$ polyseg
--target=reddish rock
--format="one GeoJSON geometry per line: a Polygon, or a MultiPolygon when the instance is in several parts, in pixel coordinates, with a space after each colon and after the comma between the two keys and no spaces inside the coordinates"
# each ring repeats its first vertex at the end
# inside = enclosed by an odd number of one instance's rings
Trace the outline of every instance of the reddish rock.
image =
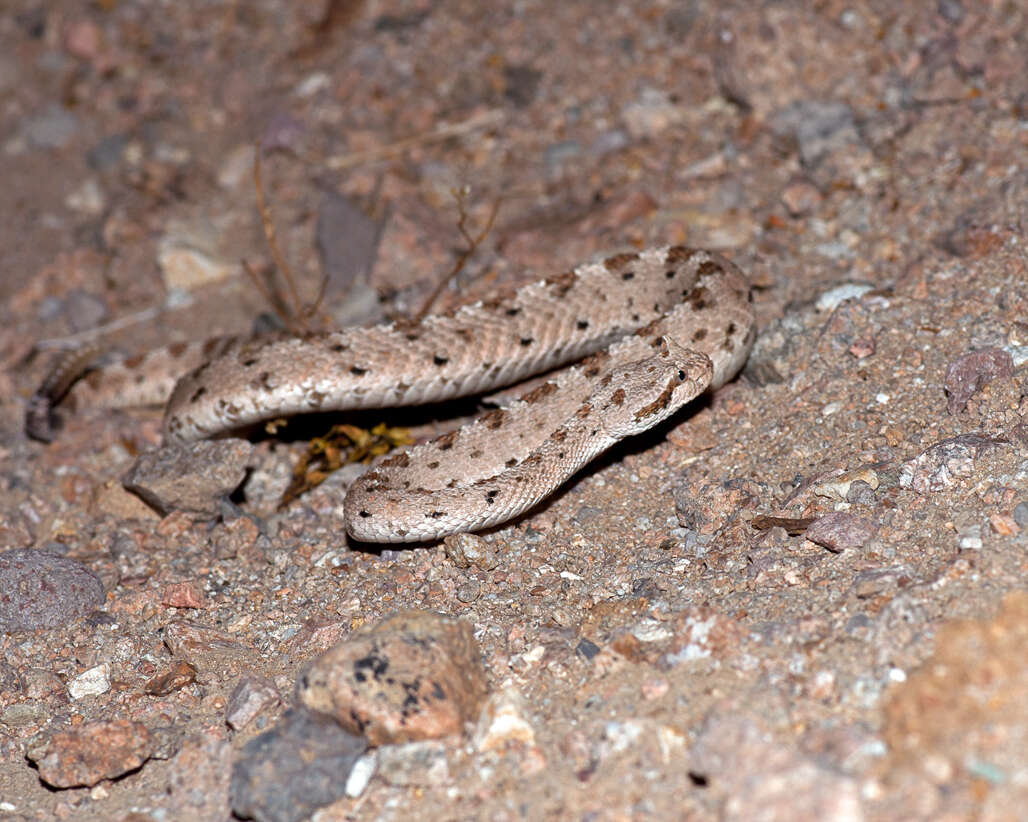
{"type": "Polygon", "coordinates": [[[142,723],[122,719],[89,723],[73,730],[57,732],[30,745],[25,755],[37,765],[41,780],[54,787],[62,788],[94,785],[104,779],[113,779],[141,766],[153,754],[154,744],[148,729],[142,723]]]}
{"type": "Polygon", "coordinates": [[[857,548],[867,543],[874,535],[877,530],[877,524],[867,518],[845,512],[833,512],[820,517],[808,527],[804,535],[808,540],[833,552],[838,553],[848,548],[857,548]]]}
{"type": "Polygon", "coordinates": [[[346,730],[366,736],[372,745],[437,738],[463,731],[465,723],[475,721],[487,688],[479,649],[469,623],[429,612],[413,611],[397,614],[322,654],[301,675],[297,684],[297,699],[310,709],[333,716],[346,730]]]}
{"type": "Polygon", "coordinates": [[[180,659],[172,665],[171,669],[148,680],[145,690],[148,694],[160,696],[164,696],[174,692],[196,681],[197,674],[196,667],[180,659]]]}
{"type": "Polygon", "coordinates": [[[206,607],[206,602],[203,594],[196,583],[188,581],[167,585],[162,594],[162,604],[168,607],[181,608],[191,608],[198,609],[206,607]]]}
{"type": "Polygon", "coordinates": [[[950,363],[945,374],[945,388],[948,398],[948,410],[951,415],[956,415],[964,411],[970,398],[985,385],[997,378],[1010,378],[1013,374],[1013,362],[1010,353],[998,348],[986,348],[963,355],[950,363]]]}
{"type": "Polygon", "coordinates": [[[279,703],[281,699],[278,689],[270,679],[257,675],[249,674],[241,677],[230,695],[226,709],[226,723],[234,730],[239,730],[246,726],[267,707],[279,703]]]}

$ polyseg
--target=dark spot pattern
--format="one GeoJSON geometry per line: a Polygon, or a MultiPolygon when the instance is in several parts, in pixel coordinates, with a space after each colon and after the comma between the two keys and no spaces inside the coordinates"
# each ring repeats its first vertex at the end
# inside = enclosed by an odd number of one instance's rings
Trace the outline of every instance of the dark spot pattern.
{"type": "Polygon", "coordinates": [[[551,292],[556,298],[561,299],[573,288],[578,279],[577,275],[572,271],[547,280],[547,285],[551,288],[551,292]]]}
{"type": "Polygon", "coordinates": [[[638,422],[665,409],[671,401],[677,384],[673,377],[668,383],[660,395],[651,403],[638,410],[634,416],[638,422]]]}
{"type": "Polygon", "coordinates": [[[697,268],[697,275],[699,278],[715,276],[723,270],[721,265],[711,260],[706,260],[697,268]]]}
{"type": "Polygon", "coordinates": [[[458,436],[458,431],[455,430],[442,435],[434,440],[433,442],[439,450],[444,451],[451,450],[458,436]]]}
{"type": "Polygon", "coordinates": [[[686,263],[694,256],[697,250],[684,246],[673,246],[667,250],[665,261],[665,265],[669,267],[686,263]]]}
{"type": "Polygon", "coordinates": [[[222,348],[222,344],[227,341],[225,338],[213,338],[205,341],[201,349],[201,356],[205,359],[212,357],[215,353],[219,353],[222,348]]]}
{"type": "Polygon", "coordinates": [[[606,258],[603,262],[604,267],[611,272],[615,272],[639,260],[639,254],[635,253],[622,253],[606,258]]]}
{"type": "Polygon", "coordinates": [[[707,307],[709,294],[708,290],[702,286],[697,286],[684,295],[687,302],[691,305],[694,310],[699,311],[707,307]]]}
{"type": "Polygon", "coordinates": [[[528,392],[521,397],[522,401],[528,404],[534,404],[557,391],[557,384],[550,382],[546,382],[528,392]]]}
{"type": "Polygon", "coordinates": [[[491,430],[498,430],[503,426],[507,416],[507,412],[502,409],[497,409],[487,413],[481,417],[481,423],[491,430]]]}

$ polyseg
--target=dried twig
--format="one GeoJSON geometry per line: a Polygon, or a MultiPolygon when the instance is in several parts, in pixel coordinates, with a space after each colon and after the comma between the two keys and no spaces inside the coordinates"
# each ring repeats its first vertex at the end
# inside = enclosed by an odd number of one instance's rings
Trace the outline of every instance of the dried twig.
{"type": "Polygon", "coordinates": [[[77,348],[83,343],[88,343],[98,338],[129,326],[151,321],[159,316],[164,307],[152,307],[116,319],[103,325],[93,327],[80,332],[63,337],[40,340],[33,347],[36,351],[77,348]]]}
{"type": "Polygon", "coordinates": [[[448,274],[443,277],[412,319],[413,322],[420,322],[427,314],[444,289],[460,272],[492,228],[498,213],[500,205],[500,198],[495,200],[485,226],[477,236],[472,237],[467,230],[466,223],[468,215],[465,206],[465,199],[467,195],[467,188],[451,191],[457,202],[459,216],[457,226],[467,245],[448,274]]]}
{"type": "Polygon", "coordinates": [[[266,240],[277,270],[285,281],[288,292],[285,296],[275,288],[269,287],[247,261],[243,261],[244,270],[286,327],[298,334],[310,331],[309,321],[316,313],[325,295],[329,279],[327,273],[323,274],[316,299],[310,304],[303,304],[292,270],[279,246],[272,216],[264,194],[261,167],[262,143],[257,143],[254,159],[254,181],[258,207],[266,240]]]}
{"type": "Polygon", "coordinates": [[[273,220],[270,211],[267,206],[264,194],[261,173],[261,155],[264,148],[259,140],[254,155],[254,178],[258,209],[261,215],[264,233],[273,259],[288,288],[289,292],[291,307],[294,312],[294,318],[298,314],[302,303],[289,265],[279,247],[273,220]]]}
{"type": "Polygon", "coordinates": [[[498,123],[502,119],[503,111],[494,109],[479,114],[459,123],[444,125],[427,134],[414,135],[391,144],[353,153],[327,158],[325,165],[332,170],[340,170],[363,165],[394,157],[413,147],[439,141],[463,134],[498,123]]]}

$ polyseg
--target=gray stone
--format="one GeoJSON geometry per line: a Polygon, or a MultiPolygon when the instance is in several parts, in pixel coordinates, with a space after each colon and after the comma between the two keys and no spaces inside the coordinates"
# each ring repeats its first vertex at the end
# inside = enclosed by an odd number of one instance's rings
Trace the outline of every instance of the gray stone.
{"type": "Polygon", "coordinates": [[[73,138],[79,127],[79,122],[76,116],[60,105],[52,103],[43,112],[25,121],[22,128],[23,134],[29,143],[40,148],[62,148],[73,138]]]}
{"type": "Polygon", "coordinates": [[[28,631],[65,625],[99,607],[104,602],[105,592],[101,579],[80,563],[49,550],[18,549],[0,553],[0,632],[28,631]]]}
{"type": "Polygon", "coordinates": [[[299,822],[310,817],[316,810],[344,796],[349,772],[368,746],[364,738],[350,734],[329,718],[321,717],[302,710],[289,710],[279,725],[252,740],[244,746],[233,767],[230,786],[230,805],[237,816],[262,822],[299,822]]]}
{"type": "Polygon", "coordinates": [[[164,515],[173,511],[183,511],[201,519],[213,519],[220,513],[222,498],[231,493],[243,480],[253,449],[249,442],[238,439],[217,440],[166,446],[140,456],[122,480],[125,487],[164,515]]]}

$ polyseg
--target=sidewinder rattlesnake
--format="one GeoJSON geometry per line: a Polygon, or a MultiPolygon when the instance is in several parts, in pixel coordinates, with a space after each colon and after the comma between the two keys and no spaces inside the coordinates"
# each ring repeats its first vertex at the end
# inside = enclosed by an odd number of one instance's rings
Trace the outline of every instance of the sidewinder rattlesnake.
{"type": "MultiPolygon", "coordinates": [[[[665,247],[616,255],[557,277],[529,284],[511,294],[428,317],[416,324],[391,324],[282,339],[181,344],[167,350],[184,365],[212,357],[177,381],[165,408],[165,441],[189,441],[218,435],[266,419],[303,412],[413,405],[485,392],[582,359],[513,402],[459,429],[381,461],[352,485],[343,501],[346,530],[356,539],[373,542],[417,542],[502,523],[533,507],[614,442],[653,427],[708,388],[719,388],[741,369],[756,335],[748,282],[734,265],[716,253],[679,247],[665,247]]],[[[77,390],[87,404],[120,405],[155,401],[169,390],[171,379],[146,384],[146,355],[95,371],[77,390]]],[[[67,390],[74,367],[53,373],[29,404],[25,427],[37,438],[49,439],[51,408],[67,390]]]]}

